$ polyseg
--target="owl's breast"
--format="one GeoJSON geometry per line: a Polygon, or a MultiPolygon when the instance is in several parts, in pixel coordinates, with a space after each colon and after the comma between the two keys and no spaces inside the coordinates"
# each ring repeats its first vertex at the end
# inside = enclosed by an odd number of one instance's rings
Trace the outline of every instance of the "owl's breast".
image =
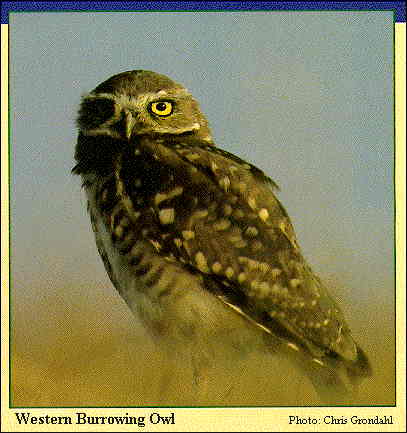
{"type": "Polygon", "coordinates": [[[206,290],[202,276],[170,257],[160,254],[158,245],[146,240],[142,235],[143,225],[138,226],[133,222],[134,216],[129,214],[128,203],[117,197],[114,203],[101,205],[101,194],[107,199],[113,197],[113,192],[105,190],[113,187],[112,178],[106,178],[93,183],[86,188],[90,216],[98,250],[110,279],[135,316],[141,320],[146,329],[155,335],[176,343],[189,344],[205,352],[214,343],[229,341],[234,348],[248,345],[248,341],[258,339],[257,329],[255,335],[245,320],[224,305],[221,301],[206,290]]]}

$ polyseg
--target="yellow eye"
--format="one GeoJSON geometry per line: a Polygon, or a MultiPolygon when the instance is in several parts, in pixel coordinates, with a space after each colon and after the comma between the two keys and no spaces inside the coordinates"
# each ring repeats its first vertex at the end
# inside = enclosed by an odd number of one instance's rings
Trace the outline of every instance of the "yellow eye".
{"type": "Polygon", "coordinates": [[[171,102],[167,101],[157,101],[159,102],[155,102],[151,103],[150,108],[151,112],[155,114],[163,117],[167,116],[171,114],[173,110],[173,106],[171,102]]]}

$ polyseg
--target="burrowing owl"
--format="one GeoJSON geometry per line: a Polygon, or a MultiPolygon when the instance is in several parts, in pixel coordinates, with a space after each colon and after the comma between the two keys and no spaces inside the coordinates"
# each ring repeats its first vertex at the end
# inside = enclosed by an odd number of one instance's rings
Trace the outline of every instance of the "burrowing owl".
{"type": "Polygon", "coordinates": [[[257,338],[268,338],[272,347],[289,352],[298,359],[317,387],[321,388],[318,376],[324,377],[322,394],[342,385],[344,376],[352,382],[371,373],[367,357],[354,341],[341,311],[320,280],[312,271],[303,258],[287,213],[274,194],[277,185],[259,169],[236,156],[215,146],[205,117],[187,89],[165,76],[149,71],[135,70],[118,74],[99,85],[82,99],[77,120],[79,134],[75,155],[77,163],[72,172],[81,175],[88,200],[88,208],[98,249],[110,279],[129,307],[155,335],[191,343],[198,348],[223,334],[226,339],[236,340],[236,336],[251,334],[257,338]]]}

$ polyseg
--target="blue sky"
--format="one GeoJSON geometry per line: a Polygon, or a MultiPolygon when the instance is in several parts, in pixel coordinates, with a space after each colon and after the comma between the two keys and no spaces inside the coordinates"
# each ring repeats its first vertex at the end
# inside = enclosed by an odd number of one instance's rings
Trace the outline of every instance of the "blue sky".
{"type": "Polygon", "coordinates": [[[28,326],[32,318],[38,318],[37,333],[49,318],[42,305],[52,302],[100,304],[110,314],[123,315],[122,304],[106,276],[95,246],[79,178],[70,175],[76,138],[75,118],[80,97],[113,74],[132,69],[148,69],[167,75],[186,86],[198,100],[210,123],[217,145],[248,160],[261,168],[281,186],[280,198],[292,219],[302,249],[311,266],[331,285],[359,339],[367,333],[365,321],[377,320],[390,332],[393,325],[392,311],[394,291],[393,224],[393,19],[391,12],[206,12],[62,13],[13,13],[10,17],[11,178],[11,204],[12,290],[16,328],[28,326]]]}

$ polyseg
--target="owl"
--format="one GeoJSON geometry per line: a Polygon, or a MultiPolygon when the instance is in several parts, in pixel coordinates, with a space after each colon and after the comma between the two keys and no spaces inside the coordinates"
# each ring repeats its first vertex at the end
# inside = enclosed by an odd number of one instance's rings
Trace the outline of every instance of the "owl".
{"type": "Polygon", "coordinates": [[[308,376],[323,400],[328,400],[336,392],[345,392],[372,373],[367,356],[355,342],[339,307],[303,257],[287,212],[276,197],[277,185],[257,167],[215,145],[207,121],[198,104],[186,88],[163,75],[146,70],[133,70],[110,77],[82,98],[77,119],[79,134],[75,151],[76,164],[72,172],[81,175],[88,202],[88,209],[97,247],[111,281],[130,308],[156,339],[180,342],[179,349],[190,347],[201,373],[211,357],[209,348],[213,341],[243,351],[258,343],[270,348],[270,355],[279,352],[291,357],[308,376]]]}

